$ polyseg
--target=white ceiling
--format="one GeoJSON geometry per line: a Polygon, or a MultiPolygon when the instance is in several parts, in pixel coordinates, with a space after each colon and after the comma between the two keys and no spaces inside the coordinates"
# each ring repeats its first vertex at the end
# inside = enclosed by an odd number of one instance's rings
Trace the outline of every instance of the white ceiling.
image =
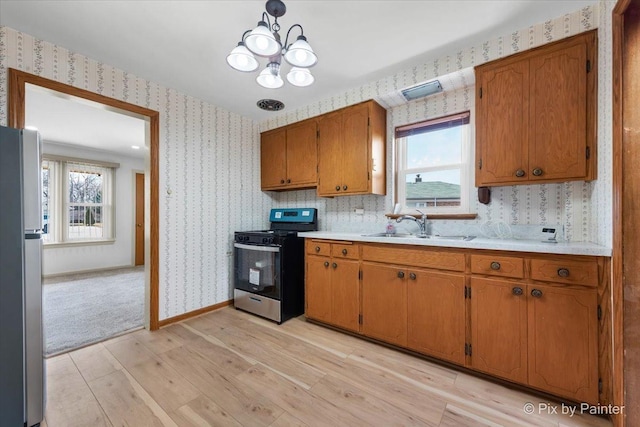
{"type": "Polygon", "coordinates": [[[26,91],[25,125],[37,128],[44,141],[68,145],[79,145],[93,149],[112,152],[131,157],[143,158],[147,149],[145,145],[145,119],[133,117],[128,113],[109,108],[101,104],[86,100],[69,96],[28,84],[26,91]],[[133,144],[141,148],[136,150],[132,148],[133,144]]]}
{"type": "Polygon", "coordinates": [[[0,24],[19,30],[198,98],[255,120],[264,120],[277,113],[261,111],[255,104],[261,98],[274,98],[283,101],[289,111],[390,75],[407,68],[498,36],[510,33],[598,2],[594,0],[503,0],[343,1],[318,1],[286,0],[287,13],[279,20],[284,38],[290,25],[300,23],[320,62],[311,70],[317,81],[308,88],[297,88],[286,83],[284,88],[272,90],[262,88],[255,83],[256,73],[239,73],[226,64],[226,55],[236,45],[244,31],[255,26],[264,10],[265,1],[156,1],[144,0],[112,1],[0,0],[0,24]]]}

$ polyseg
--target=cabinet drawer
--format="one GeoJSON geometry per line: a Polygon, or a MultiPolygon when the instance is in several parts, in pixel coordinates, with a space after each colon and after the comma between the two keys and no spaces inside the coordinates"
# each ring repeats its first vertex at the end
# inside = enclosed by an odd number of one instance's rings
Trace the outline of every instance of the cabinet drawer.
{"type": "Polygon", "coordinates": [[[306,240],[306,253],[319,255],[326,256],[330,256],[331,243],[326,242],[322,242],[311,240],[306,240]]]}
{"type": "Polygon", "coordinates": [[[524,262],[522,258],[516,257],[493,256],[487,255],[471,255],[471,271],[475,274],[482,274],[516,278],[524,278],[524,262]]]}
{"type": "Polygon", "coordinates": [[[363,246],[362,251],[363,260],[394,264],[406,265],[414,267],[423,267],[455,271],[464,271],[465,265],[465,259],[464,254],[451,252],[440,251],[436,251],[428,249],[407,249],[372,246],[363,246]]]}
{"type": "Polygon", "coordinates": [[[597,287],[598,281],[598,266],[596,260],[587,260],[583,261],[575,260],[549,260],[531,259],[531,279],[537,280],[578,285],[597,287]]]}
{"type": "Polygon", "coordinates": [[[359,246],[350,244],[341,244],[333,243],[331,246],[331,254],[334,258],[357,259],[359,258],[359,246]]]}

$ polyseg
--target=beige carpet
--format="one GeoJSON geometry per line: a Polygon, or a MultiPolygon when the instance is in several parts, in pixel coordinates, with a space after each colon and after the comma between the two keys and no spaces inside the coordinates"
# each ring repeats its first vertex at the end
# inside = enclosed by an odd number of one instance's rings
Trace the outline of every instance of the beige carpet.
{"type": "Polygon", "coordinates": [[[45,356],[51,356],[106,339],[143,326],[144,318],[144,266],[94,273],[85,273],[45,279],[43,285],[43,315],[45,346],[45,356]]]}

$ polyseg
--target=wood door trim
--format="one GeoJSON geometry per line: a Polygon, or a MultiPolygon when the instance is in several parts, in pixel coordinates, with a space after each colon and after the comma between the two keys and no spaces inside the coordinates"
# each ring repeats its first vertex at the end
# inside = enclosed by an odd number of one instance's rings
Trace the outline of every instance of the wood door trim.
{"type": "MultiPolygon", "coordinates": [[[[624,35],[624,15],[632,0],[618,0],[612,14],[612,92],[612,140],[613,159],[612,182],[613,242],[612,266],[611,299],[613,329],[612,334],[613,363],[612,370],[613,405],[622,405],[626,403],[624,399],[624,309],[623,240],[623,218],[624,214],[622,201],[623,191],[623,108],[624,104],[623,83],[624,35]]],[[[624,426],[625,419],[624,415],[614,415],[612,419],[615,427],[620,427],[624,426]]]]}
{"type": "Polygon", "coordinates": [[[8,102],[8,126],[20,129],[25,127],[26,83],[96,102],[148,118],[150,122],[150,273],[150,330],[157,330],[159,326],[159,112],[132,104],[59,82],[11,68],[8,68],[9,93],[8,102]]]}

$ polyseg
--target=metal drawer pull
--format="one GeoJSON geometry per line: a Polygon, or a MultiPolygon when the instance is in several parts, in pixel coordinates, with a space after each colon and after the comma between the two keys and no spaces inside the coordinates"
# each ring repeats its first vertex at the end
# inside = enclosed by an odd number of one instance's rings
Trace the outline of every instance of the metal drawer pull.
{"type": "Polygon", "coordinates": [[[532,172],[534,176],[539,176],[543,175],[543,170],[540,168],[534,168],[532,172]]]}
{"type": "Polygon", "coordinates": [[[329,266],[329,262],[327,261],[325,261],[324,264],[325,267],[328,267],[329,266]]]}
{"type": "Polygon", "coordinates": [[[397,274],[397,277],[400,278],[404,278],[405,274],[403,271],[399,271],[397,274]]]}
{"type": "Polygon", "coordinates": [[[335,187],[336,189],[336,191],[340,191],[340,186],[339,185],[335,187]]]}
{"type": "Polygon", "coordinates": [[[287,179],[287,183],[291,183],[291,180],[289,179],[287,179]]]}
{"type": "Polygon", "coordinates": [[[417,277],[415,273],[410,273],[409,278],[412,280],[416,280],[417,277]]]}
{"type": "Polygon", "coordinates": [[[513,287],[512,290],[512,294],[516,296],[521,296],[523,293],[523,289],[520,287],[513,287]]]}
{"type": "Polygon", "coordinates": [[[342,249],[342,253],[343,255],[347,255],[348,252],[347,249],[342,249]]]}
{"type": "Polygon", "coordinates": [[[338,265],[335,263],[333,263],[332,266],[335,270],[336,269],[338,265]]]}
{"type": "Polygon", "coordinates": [[[561,268],[557,270],[558,277],[559,276],[564,278],[569,277],[570,273],[568,269],[566,268],[561,268]]]}
{"type": "Polygon", "coordinates": [[[316,252],[320,252],[321,248],[318,246],[316,246],[315,249],[316,252]]]}
{"type": "Polygon", "coordinates": [[[344,189],[346,191],[348,187],[346,186],[348,185],[344,185],[343,187],[343,191],[344,189]]]}
{"type": "Polygon", "coordinates": [[[281,184],[284,184],[285,182],[284,178],[283,180],[282,178],[280,181],[281,184]]]}
{"type": "Polygon", "coordinates": [[[536,298],[538,298],[542,297],[543,293],[541,290],[537,289],[533,289],[531,292],[531,295],[536,298]]]}
{"type": "Polygon", "coordinates": [[[518,169],[517,171],[516,169],[515,176],[518,177],[524,177],[525,175],[525,171],[522,169],[518,169]]]}
{"type": "Polygon", "coordinates": [[[501,268],[501,264],[498,262],[495,261],[490,264],[490,268],[493,270],[499,270],[501,268]]]}

